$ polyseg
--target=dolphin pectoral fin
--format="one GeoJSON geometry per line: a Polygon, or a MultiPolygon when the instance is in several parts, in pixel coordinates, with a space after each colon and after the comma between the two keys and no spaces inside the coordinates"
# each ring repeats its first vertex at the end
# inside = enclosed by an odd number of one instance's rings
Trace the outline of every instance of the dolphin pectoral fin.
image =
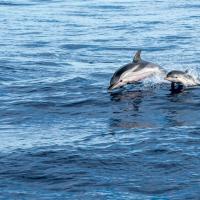
{"type": "MultiPolygon", "coordinates": [[[[171,91],[175,90],[175,83],[173,82],[171,82],[171,87],[170,91],[171,91]]],[[[167,79],[166,78],[166,80],[167,80],[167,79]]]]}
{"type": "Polygon", "coordinates": [[[133,84],[135,82],[127,82],[127,85],[133,84]]]}
{"type": "Polygon", "coordinates": [[[141,50],[138,50],[135,55],[133,59],[134,64],[135,63],[139,63],[137,62],[141,61],[141,50]]]}
{"type": "Polygon", "coordinates": [[[172,94],[176,93],[180,93],[184,91],[185,87],[183,84],[177,83],[177,84],[173,82],[171,84],[171,89],[170,90],[172,94]]]}
{"type": "Polygon", "coordinates": [[[184,91],[186,87],[182,84],[179,84],[177,88],[177,90],[180,90],[178,91],[183,92],[184,91]]]}

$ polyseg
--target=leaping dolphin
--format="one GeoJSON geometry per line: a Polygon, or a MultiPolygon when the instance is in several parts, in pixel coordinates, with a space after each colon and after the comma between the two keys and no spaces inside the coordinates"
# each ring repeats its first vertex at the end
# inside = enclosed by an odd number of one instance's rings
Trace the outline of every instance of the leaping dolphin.
{"type": "Polygon", "coordinates": [[[135,55],[132,62],[125,65],[118,69],[113,75],[110,81],[110,86],[107,88],[110,90],[121,87],[125,85],[130,83],[134,83],[138,81],[142,80],[153,75],[161,75],[165,76],[166,74],[165,70],[160,67],[159,65],[146,61],[142,60],[140,54],[141,56],[141,50],[138,50],[135,55]]]}
{"type": "Polygon", "coordinates": [[[173,83],[182,84],[182,85],[187,87],[188,86],[193,86],[198,85],[200,84],[200,80],[196,79],[189,74],[188,75],[188,70],[184,71],[174,70],[170,72],[166,75],[165,80],[167,80],[173,83]]]}

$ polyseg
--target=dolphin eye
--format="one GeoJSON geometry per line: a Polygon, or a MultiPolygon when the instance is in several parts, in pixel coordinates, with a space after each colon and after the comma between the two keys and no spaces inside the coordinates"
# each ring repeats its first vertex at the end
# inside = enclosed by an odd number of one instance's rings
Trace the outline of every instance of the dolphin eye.
{"type": "Polygon", "coordinates": [[[122,82],[122,80],[119,81],[122,82]]]}

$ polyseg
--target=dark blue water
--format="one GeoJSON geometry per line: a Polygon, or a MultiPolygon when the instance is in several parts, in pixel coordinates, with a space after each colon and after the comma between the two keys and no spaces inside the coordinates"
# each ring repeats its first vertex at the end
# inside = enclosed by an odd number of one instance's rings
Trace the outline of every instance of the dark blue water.
{"type": "Polygon", "coordinates": [[[112,0],[85,1],[35,0],[2,0],[0,4],[0,156],[0,199],[65,199],[154,200],[189,199],[196,200],[200,198],[200,88],[191,89],[179,94],[170,94],[169,89],[170,85],[157,79],[153,79],[146,81],[142,84],[110,94],[107,89],[112,73],[122,65],[132,60],[132,56],[137,49],[143,49],[142,55],[144,59],[157,63],[168,71],[172,69],[189,69],[194,76],[198,76],[200,63],[200,2],[182,0],[178,1],[168,0],[151,1],[143,0],[132,1],[112,0]]]}

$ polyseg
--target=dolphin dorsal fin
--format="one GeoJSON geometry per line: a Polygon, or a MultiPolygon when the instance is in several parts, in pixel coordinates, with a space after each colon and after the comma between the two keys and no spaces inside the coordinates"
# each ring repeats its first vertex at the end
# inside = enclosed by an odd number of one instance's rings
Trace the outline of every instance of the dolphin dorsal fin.
{"type": "Polygon", "coordinates": [[[135,55],[133,59],[134,64],[135,63],[139,63],[137,62],[141,61],[141,55],[140,57],[141,53],[141,50],[138,50],[135,55]]]}

